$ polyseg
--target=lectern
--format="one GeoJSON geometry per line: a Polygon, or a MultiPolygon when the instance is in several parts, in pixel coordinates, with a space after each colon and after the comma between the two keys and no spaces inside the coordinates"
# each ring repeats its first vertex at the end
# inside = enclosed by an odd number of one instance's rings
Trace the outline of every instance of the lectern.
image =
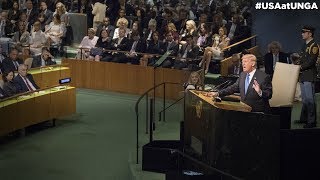
{"type": "Polygon", "coordinates": [[[261,113],[256,113],[250,112],[252,108],[241,102],[233,102],[227,101],[215,102],[209,97],[203,96],[201,92],[193,90],[186,93],[186,98],[184,132],[184,139],[183,141],[185,152],[203,162],[211,166],[237,177],[248,180],[253,179],[279,179],[280,167],[279,163],[280,129],[280,116],[272,115],[261,113]]]}

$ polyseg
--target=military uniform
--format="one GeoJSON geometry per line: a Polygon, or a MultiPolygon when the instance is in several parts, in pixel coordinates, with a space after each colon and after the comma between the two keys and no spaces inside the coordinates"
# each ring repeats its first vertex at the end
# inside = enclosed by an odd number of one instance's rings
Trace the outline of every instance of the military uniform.
{"type": "MultiPolygon", "coordinates": [[[[299,64],[301,65],[300,72],[299,80],[300,82],[302,102],[302,108],[299,122],[307,123],[304,127],[305,128],[311,128],[316,126],[316,114],[315,91],[315,87],[314,82],[316,81],[317,77],[317,71],[316,64],[319,53],[319,48],[316,42],[313,39],[309,42],[304,44],[300,53],[300,62],[299,64]]],[[[314,32],[314,28],[311,28],[307,27],[303,29],[303,33],[308,32],[314,32]]]]}

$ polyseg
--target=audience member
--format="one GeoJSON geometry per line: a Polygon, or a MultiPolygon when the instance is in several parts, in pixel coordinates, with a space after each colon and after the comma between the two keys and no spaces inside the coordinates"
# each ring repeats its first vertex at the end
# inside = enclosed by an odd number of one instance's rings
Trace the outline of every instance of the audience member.
{"type": "Polygon", "coordinates": [[[9,72],[4,72],[2,75],[2,79],[4,82],[3,87],[3,91],[6,96],[10,96],[9,97],[19,93],[19,92],[14,82],[13,83],[14,73],[13,71],[7,71],[9,72]]]}
{"type": "Polygon", "coordinates": [[[97,0],[95,4],[93,5],[92,6],[92,14],[94,15],[93,22],[93,28],[95,28],[96,29],[99,25],[100,24],[102,23],[104,18],[105,18],[106,12],[106,8],[107,8],[106,4],[103,4],[103,0],[97,0]]]}
{"type": "Polygon", "coordinates": [[[23,61],[22,60],[18,58],[18,50],[14,48],[13,48],[11,49],[10,50],[9,57],[5,58],[2,63],[3,67],[3,71],[5,72],[6,71],[17,71],[20,64],[23,64],[23,61]]]}
{"type": "Polygon", "coordinates": [[[39,88],[36,84],[34,80],[32,75],[27,73],[27,66],[23,64],[20,64],[18,70],[18,74],[15,78],[14,76],[14,80],[13,80],[19,93],[27,92],[30,91],[34,91],[39,88]]]}
{"type": "Polygon", "coordinates": [[[89,28],[88,31],[88,35],[83,38],[79,46],[78,54],[77,54],[76,58],[81,59],[85,59],[89,58],[90,53],[90,49],[95,47],[96,44],[99,38],[100,37],[95,36],[95,30],[93,28],[89,28]]]}
{"type": "Polygon", "coordinates": [[[268,45],[268,52],[264,57],[264,59],[265,73],[271,76],[272,78],[274,70],[274,69],[277,62],[288,63],[289,63],[289,59],[287,54],[281,51],[281,44],[275,40],[268,45]]]}
{"type": "Polygon", "coordinates": [[[31,68],[39,67],[48,66],[56,64],[57,63],[53,60],[53,56],[50,53],[49,49],[46,47],[42,47],[42,51],[41,55],[35,56],[33,59],[31,68]]]}
{"type": "Polygon", "coordinates": [[[200,77],[200,73],[198,71],[194,71],[193,73],[192,71],[189,77],[188,82],[184,84],[184,87],[185,91],[192,90],[196,90],[194,89],[201,90],[202,90],[202,82],[200,77]]]}

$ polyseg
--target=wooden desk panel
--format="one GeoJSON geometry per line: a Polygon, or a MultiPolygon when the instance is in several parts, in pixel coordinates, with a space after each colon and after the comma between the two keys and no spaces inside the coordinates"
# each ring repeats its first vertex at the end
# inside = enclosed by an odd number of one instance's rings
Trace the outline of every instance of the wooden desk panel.
{"type": "MultiPolygon", "coordinates": [[[[80,88],[84,88],[102,90],[113,91],[134,94],[142,94],[152,87],[154,86],[153,75],[154,77],[153,67],[148,67],[136,65],[115,63],[103,62],[69,59],[63,59],[62,62],[68,64],[71,70],[72,84],[80,88]]],[[[179,96],[179,92],[183,91],[182,84],[187,80],[189,75],[189,71],[184,71],[172,69],[160,68],[156,68],[156,84],[164,82],[171,82],[180,83],[181,85],[168,85],[166,93],[166,97],[172,99],[177,99],[179,96]]],[[[156,93],[158,97],[162,96],[163,91],[163,87],[159,88],[156,93]]]]}
{"type": "Polygon", "coordinates": [[[23,96],[17,97],[0,102],[0,112],[1,116],[0,125],[0,136],[16,130],[20,129],[42,122],[55,118],[72,114],[76,112],[76,92],[74,87],[68,87],[61,89],[51,88],[38,92],[23,96]]]}

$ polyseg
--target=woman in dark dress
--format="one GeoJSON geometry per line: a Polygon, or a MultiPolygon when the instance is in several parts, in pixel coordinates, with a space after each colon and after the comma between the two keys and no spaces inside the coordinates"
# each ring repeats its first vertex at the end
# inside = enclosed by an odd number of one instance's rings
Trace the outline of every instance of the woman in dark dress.
{"type": "Polygon", "coordinates": [[[5,72],[2,74],[3,82],[4,80],[3,90],[8,97],[12,96],[19,93],[19,92],[15,85],[13,81],[14,76],[14,72],[12,71],[7,71],[9,72],[5,72]]]}

